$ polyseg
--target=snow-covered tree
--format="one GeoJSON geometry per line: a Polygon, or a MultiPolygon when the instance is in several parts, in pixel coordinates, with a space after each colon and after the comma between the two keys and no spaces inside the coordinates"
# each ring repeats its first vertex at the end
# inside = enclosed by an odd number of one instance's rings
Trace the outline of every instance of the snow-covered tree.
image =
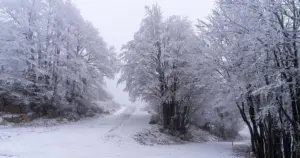
{"type": "Polygon", "coordinates": [[[131,98],[135,100],[139,98],[145,101],[155,108],[160,115],[165,128],[175,131],[180,131],[184,132],[190,120],[190,113],[199,105],[195,98],[201,88],[200,81],[195,72],[196,62],[199,57],[199,45],[197,37],[190,22],[185,18],[174,16],[164,19],[160,9],[157,5],[150,7],[146,7],[146,16],[143,20],[139,31],[134,35],[134,39],[126,44],[121,55],[121,59],[123,63],[120,69],[122,74],[119,82],[126,82],[126,86],[125,90],[129,92],[131,98]]]}
{"type": "Polygon", "coordinates": [[[103,89],[104,83],[104,77],[113,78],[116,67],[116,57],[113,49],[109,49],[95,28],[89,23],[84,20],[79,11],[70,1],[56,0],[2,0],[0,3],[0,42],[1,70],[0,85],[2,101],[4,106],[11,104],[28,108],[20,112],[26,112],[29,110],[35,110],[43,115],[47,115],[47,110],[40,111],[36,109],[60,109],[59,111],[66,108],[76,113],[83,113],[83,107],[90,107],[95,102],[99,100],[109,99],[110,95],[103,89]],[[7,101],[12,102],[18,101],[16,103],[7,103],[7,101]]]}
{"type": "Polygon", "coordinates": [[[299,143],[299,103],[298,99],[300,94],[299,87],[298,45],[299,15],[299,1],[291,0],[223,0],[219,0],[216,4],[216,8],[213,13],[208,19],[208,23],[202,22],[199,24],[200,36],[206,44],[206,49],[204,49],[216,70],[222,76],[229,102],[236,104],[243,119],[249,128],[251,134],[252,150],[259,157],[299,157],[298,149],[299,143]]]}

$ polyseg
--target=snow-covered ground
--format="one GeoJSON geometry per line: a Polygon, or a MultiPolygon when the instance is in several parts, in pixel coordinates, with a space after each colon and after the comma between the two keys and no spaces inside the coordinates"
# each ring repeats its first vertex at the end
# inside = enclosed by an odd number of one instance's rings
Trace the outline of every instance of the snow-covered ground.
{"type": "Polygon", "coordinates": [[[151,127],[148,123],[149,119],[149,115],[147,112],[139,110],[133,107],[123,107],[113,115],[102,117],[97,118],[99,119],[89,119],[66,125],[60,125],[44,127],[0,127],[0,158],[184,158],[234,158],[232,151],[232,147],[231,143],[223,142],[213,142],[194,144],[196,143],[178,145],[164,146],[148,146],[140,145],[131,137],[138,132],[151,127]]]}

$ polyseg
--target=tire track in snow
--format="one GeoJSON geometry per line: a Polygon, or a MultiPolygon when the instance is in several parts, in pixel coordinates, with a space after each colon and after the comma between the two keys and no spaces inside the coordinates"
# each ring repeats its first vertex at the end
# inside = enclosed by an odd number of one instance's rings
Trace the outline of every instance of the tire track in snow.
{"type": "Polygon", "coordinates": [[[111,128],[108,132],[109,133],[113,133],[111,132],[115,131],[123,125],[125,121],[129,120],[133,113],[134,113],[135,109],[134,107],[128,107],[124,112],[120,114],[121,122],[119,123],[115,126],[111,128]]]}
{"type": "Polygon", "coordinates": [[[122,118],[122,121],[118,124],[109,130],[108,133],[111,133],[119,128],[123,125],[125,121],[129,119],[132,115],[132,113],[130,114],[124,114],[122,118]]]}
{"type": "Polygon", "coordinates": [[[0,158],[19,158],[19,156],[13,155],[4,154],[0,154],[0,158]]]}
{"type": "Polygon", "coordinates": [[[115,118],[118,119],[116,118],[121,118],[121,121],[116,125],[109,130],[106,135],[102,137],[102,140],[105,142],[112,141],[112,140],[117,142],[120,145],[122,142],[122,137],[115,133],[115,131],[116,131],[123,125],[125,121],[129,120],[131,116],[132,116],[136,109],[137,108],[131,107],[127,107],[126,109],[120,110],[123,112],[119,112],[113,116],[117,117],[115,118]]]}

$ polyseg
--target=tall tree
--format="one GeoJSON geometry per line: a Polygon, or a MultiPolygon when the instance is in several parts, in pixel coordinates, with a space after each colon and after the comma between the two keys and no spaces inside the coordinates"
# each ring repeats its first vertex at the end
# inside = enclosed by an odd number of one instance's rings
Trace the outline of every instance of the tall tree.
{"type": "Polygon", "coordinates": [[[193,84],[198,81],[192,77],[194,72],[189,71],[192,67],[197,53],[199,52],[198,49],[197,37],[190,23],[186,18],[182,18],[177,16],[173,16],[164,20],[160,9],[156,4],[150,8],[146,6],[146,16],[143,21],[139,30],[134,36],[134,40],[130,41],[124,46],[121,58],[123,63],[120,69],[122,73],[122,75],[119,82],[126,82],[126,86],[125,90],[129,92],[130,96],[133,100],[140,98],[155,107],[155,108],[160,115],[164,125],[164,127],[173,131],[182,131],[179,133],[184,133],[187,125],[189,122],[189,116],[192,105],[191,92],[192,94],[197,87],[193,84]]]}
{"type": "MultiPolygon", "coordinates": [[[[116,57],[113,49],[109,49],[95,28],[89,23],[84,20],[79,11],[70,1],[54,0],[2,0],[0,3],[0,18],[1,28],[0,33],[1,37],[0,42],[1,65],[2,69],[1,74],[1,82],[0,86],[2,91],[1,96],[7,101],[14,102],[18,100],[15,104],[24,107],[30,107],[25,111],[37,109],[57,109],[61,110],[67,108],[71,109],[75,113],[85,113],[84,107],[90,108],[96,100],[110,99],[109,95],[104,89],[104,77],[113,78],[116,67],[116,57]],[[13,95],[17,98],[13,100],[13,95]]],[[[46,115],[47,110],[39,111],[42,115],[46,115]]],[[[6,102],[5,106],[11,104],[6,102]]]]}
{"type": "Polygon", "coordinates": [[[209,18],[207,23],[203,22],[200,24],[201,36],[205,41],[207,47],[207,51],[211,58],[211,61],[215,63],[216,69],[224,79],[231,97],[235,101],[238,108],[243,119],[248,126],[251,134],[252,150],[259,158],[270,157],[299,157],[297,152],[299,143],[299,135],[298,88],[299,73],[298,62],[298,34],[299,24],[298,20],[299,16],[299,2],[286,0],[280,1],[260,0],[254,1],[246,0],[219,0],[213,14],[209,18]]]}

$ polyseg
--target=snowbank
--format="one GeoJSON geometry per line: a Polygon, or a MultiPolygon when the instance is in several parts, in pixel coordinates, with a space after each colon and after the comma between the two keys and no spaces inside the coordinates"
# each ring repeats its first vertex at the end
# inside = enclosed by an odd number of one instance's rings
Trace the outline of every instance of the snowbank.
{"type": "Polygon", "coordinates": [[[188,133],[185,138],[173,136],[166,132],[161,132],[161,131],[157,125],[153,125],[152,128],[148,129],[144,129],[143,131],[136,134],[133,137],[137,142],[143,145],[151,145],[149,146],[158,145],[167,145],[182,144],[194,142],[195,143],[201,143],[209,141],[215,141],[219,140],[219,138],[210,134],[209,132],[205,131],[202,130],[196,127],[192,127],[190,128],[188,133]]]}
{"type": "Polygon", "coordinates": [[[183,144],[184,142],[185,141],[181,140],[180,139],[173,136],[169,135],[165,133],[160,132],[158,127],[154,127],[150,129],[144,129],[143,131],[136,134],[133,137],[137,142],[143,145],[151,145],[149,146],[158,145],[166,145],[179,144],[183,144]]]}

